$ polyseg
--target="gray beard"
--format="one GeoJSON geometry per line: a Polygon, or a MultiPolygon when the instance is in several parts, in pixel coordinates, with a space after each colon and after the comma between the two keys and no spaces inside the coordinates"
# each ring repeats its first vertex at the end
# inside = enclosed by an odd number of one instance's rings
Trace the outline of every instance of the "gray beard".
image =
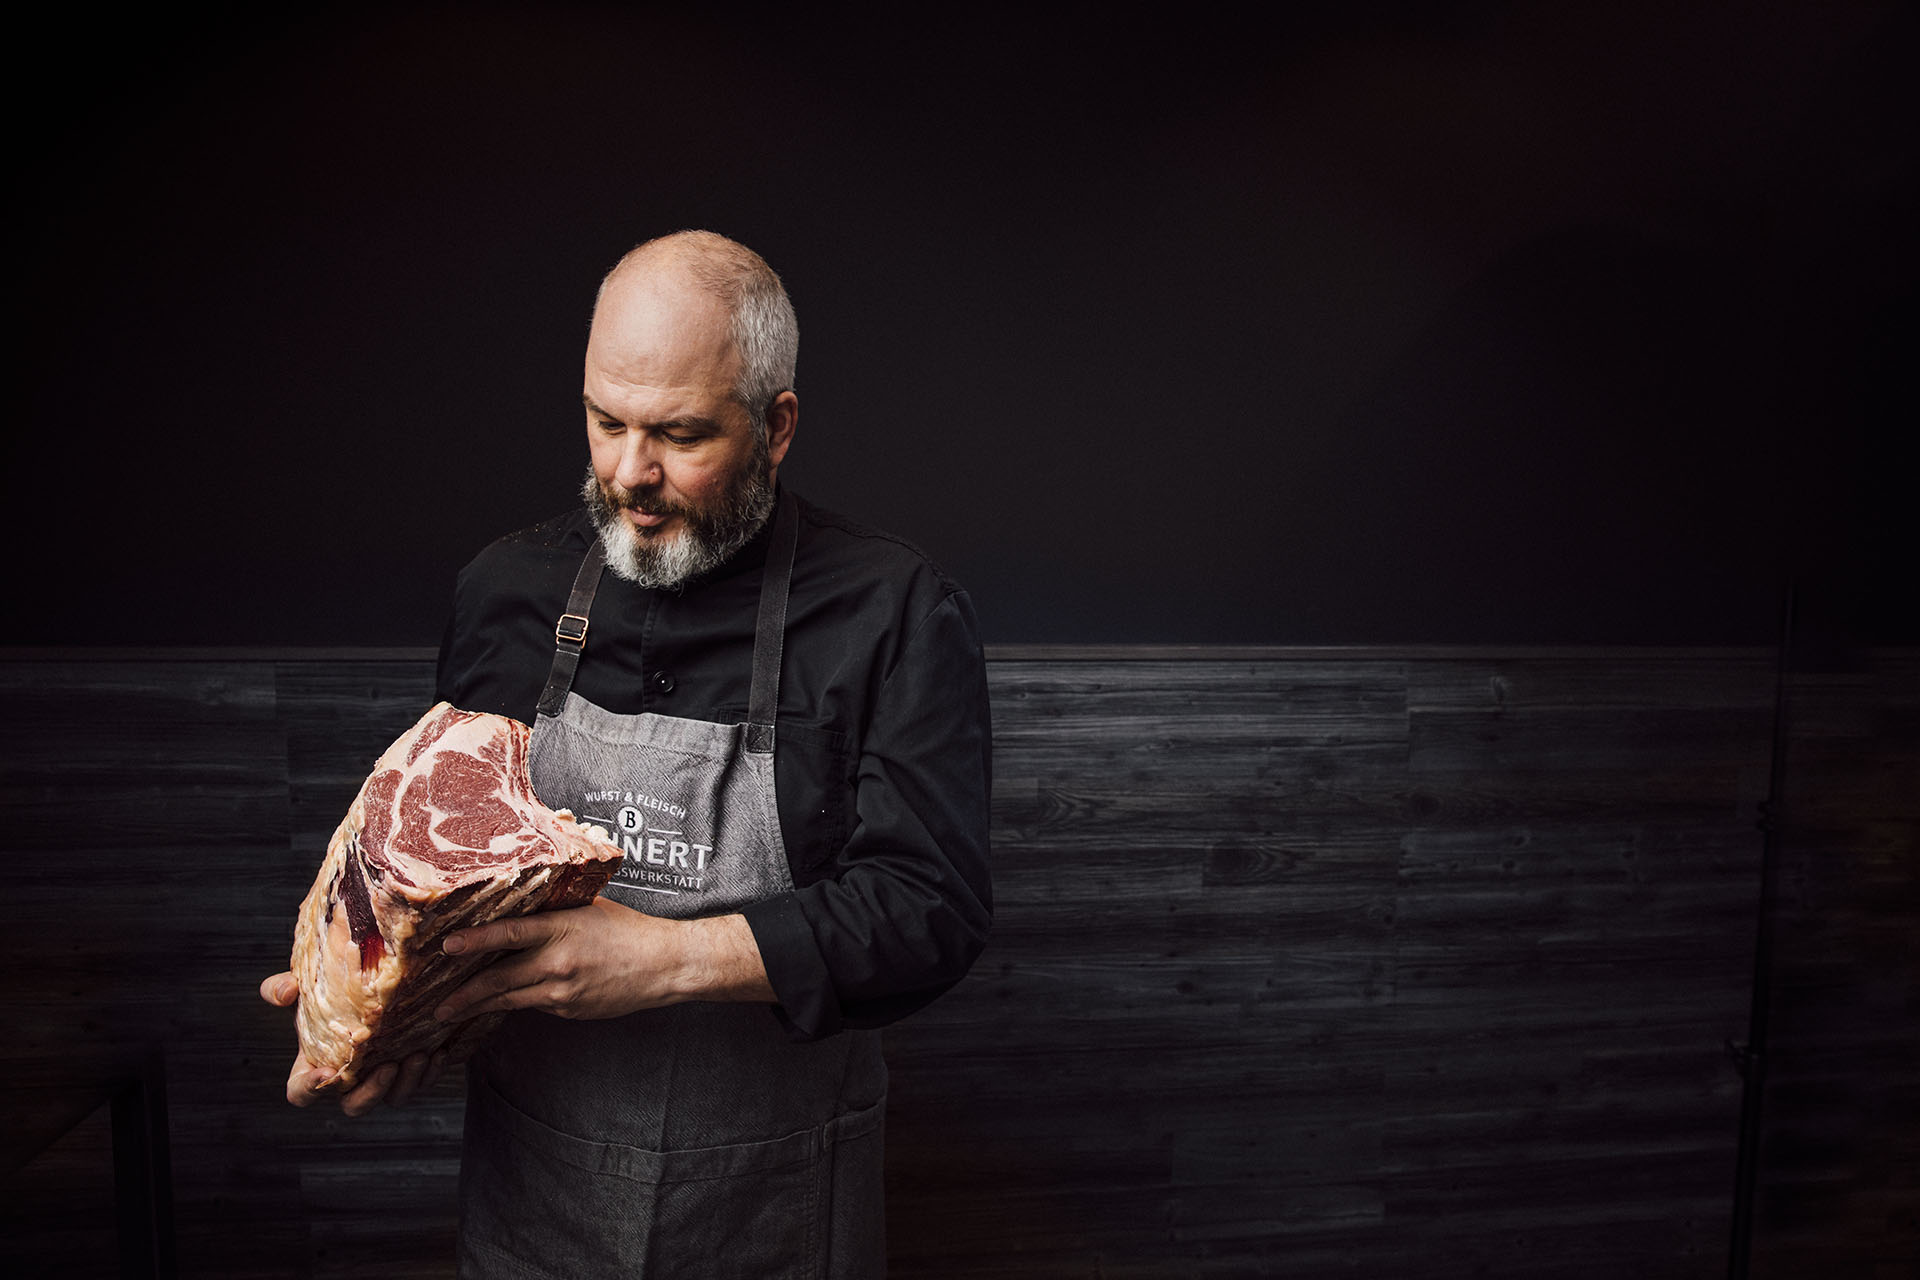
{"type": "Polygon", "coordinates": [[[648,589],[673,589],[724,564],[761,530],[771,513],[775,498],[765,446],[758,446],[734,484],[710,506],[659,508],[642,497],[634,504],[646,510],[666,511],[683,516],[678,534],[665,539],[633,525],[606,495],[589,465],[582,489],[582,498],[605,551],[607,566],[619,577],[648,589]]]}

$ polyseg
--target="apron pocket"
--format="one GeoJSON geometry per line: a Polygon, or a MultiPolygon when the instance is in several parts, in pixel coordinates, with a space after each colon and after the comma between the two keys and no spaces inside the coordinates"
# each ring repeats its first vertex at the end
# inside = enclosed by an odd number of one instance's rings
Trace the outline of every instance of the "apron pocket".
{"type": "Polygon", "coordinates": [[[814,1277],[824,1272],[828,1230],[837,1238],[864,1234],[841,1220],[872,1192],[871,1212],[879,1213],[877,1177],[882,1104],[811,1129],[765,1141],[664,1152],[575,1138],[520,1112],[478,1078],[470,1078],[461,1179],[460,1275],[521,1280],[571,1280],[584,1275],[814,1277]],[[854,1171],[868,1166],[870,1149],[872,1179],[854,1171]],[[618,1270],[605,1271],[607,1259],[619,1259],[618,1270]]]}

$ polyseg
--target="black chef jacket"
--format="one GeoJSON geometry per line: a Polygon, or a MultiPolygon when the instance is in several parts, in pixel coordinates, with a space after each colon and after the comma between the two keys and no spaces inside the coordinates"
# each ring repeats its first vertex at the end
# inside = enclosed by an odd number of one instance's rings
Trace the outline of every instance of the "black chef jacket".
{"type": "MultiPolygon", "coordinates": [[[[983,658],[967,594],[912,546],[802,501],[782,662],[775,759],[776,800],[795,889],[744,909],[789,1033],[802,1039],[886,1024],[925,1005],[962,978],[985,941],[990,919],[988,852],[990,727],[983,658]]],[[[724,566],[676,591],[644,590],[607,571],[601,581],[573,691],[615,714],[653,713],[730,724],[746,720],[755,623],[770,526],[724,566]]],[[[594,530],[584,510],[578,510],[494,542],[461,571],[438,666],[437,696],[464,710],[500,713],[532,725],[554,651],[554,629],[594,530]]]]}

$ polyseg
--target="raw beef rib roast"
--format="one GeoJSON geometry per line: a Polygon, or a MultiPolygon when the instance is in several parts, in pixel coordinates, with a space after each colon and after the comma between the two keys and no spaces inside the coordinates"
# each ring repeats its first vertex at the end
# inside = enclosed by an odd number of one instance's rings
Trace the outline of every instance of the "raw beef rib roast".
{"type": "Polygon", "coordinates": [[[292,965],[301,989],[296,1022],[301,1049],[312,1064],[337,1070],[329,1089],[348,1090],[374,1066],[440,1047],[458,1030],[464,1049],[499,1021],[498,1015],[449,1024],[434,1021],[436,1004],[496,955],[445,956],[440,941],[453,930],[509,916],[582,905],[592,900],[620,866],[621,852],[601,827],[575,822],[570,812],[549,810],[533,795],[528,770],[529,729],[507,717],[462,711],[442,702],[382,754],[335,833],[296,924],[292,965]]]}

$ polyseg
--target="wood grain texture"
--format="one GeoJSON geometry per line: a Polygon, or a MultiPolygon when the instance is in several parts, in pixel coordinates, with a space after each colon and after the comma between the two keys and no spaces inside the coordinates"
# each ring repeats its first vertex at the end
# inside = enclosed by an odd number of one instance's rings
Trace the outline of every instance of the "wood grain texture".
{"type": "Polygon", "coordinates": [[[1798,675],[1789,690],[1788,784],[1784,798],[1764,1135],[1760,1155],[1754,1275],[1781,1280],[1808,1274],[1854,1275],[1884,1280],[1920,1272],[1920,942],[1920,658],[1886,656],[1858,673],[1798,675]]]}
{"type": "MultiPolygon", "coordinates": [[[[1769,657],[1746,650],[1008,652],[989,664],[995,723],[996,933],[970,979],[926,1012],[890,1030],[889,1200],[894,1276],[1717,1276],[1723,1274],[1740,1088],[1722,1045],[1745,1034],[1773,681],[1769,657]]],[[[64,1085],[157,1043],[168,1055],[181,1272],[207,1276],[450,1275],[461,1083],[362,1122],[288,1108],[280,1097],[292,1028],[253,988],[287,959],[294,909],[371,760],[431,699],[431,662],[417,653],[5,656],[0,681],[18,728],[3,747],[8,838],[0,895],[9,966],[0,1094],[23,1116],[64,1085]]],[[[1818,1258],[1843,1258],[1854,1274],[1906,1274],[1916,1260],[1916,832],[1920,832],[1920,662],[1896,655],[1867,673],[1796,680],[1773,1061],[1756,1270],[1792,1276],[1818,1258]]],[[[7,1247],[25,1261],[100,1257],[98,1120],[5,1172],[7,1247]]]]}

